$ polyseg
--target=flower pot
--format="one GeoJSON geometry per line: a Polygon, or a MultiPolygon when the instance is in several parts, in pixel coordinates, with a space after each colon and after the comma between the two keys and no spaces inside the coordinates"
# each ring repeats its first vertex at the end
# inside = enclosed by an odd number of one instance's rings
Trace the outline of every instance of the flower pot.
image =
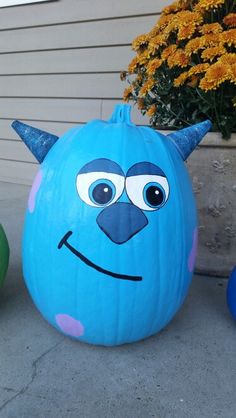
{"type": "Polygon", "coordinates": [[[196,272],[212,275],[228,276],[233,267],[236,263],[236,134],[233,134],[229,141],[222,140],[220,133],[209,133],[202,142],[200,147],[190,157],[187,162],[189,171],[192,178],[193,186],[197,202],[199,218],[199,238],[198,255],[196,263],[196,272]]]}

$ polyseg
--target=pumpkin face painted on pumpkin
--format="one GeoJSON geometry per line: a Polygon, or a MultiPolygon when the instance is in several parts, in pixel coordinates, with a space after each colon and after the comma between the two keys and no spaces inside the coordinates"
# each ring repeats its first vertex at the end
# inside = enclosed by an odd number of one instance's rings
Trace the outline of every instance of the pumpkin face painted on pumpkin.
{"type": "Polygon", "coordinates": [[[183,160],[187,157],[210,127],[208,121],[166,137],[147,127],[136,127],[130,120],[130,106],[121,105],[116,108],[110,121],[95,120],[80,128],[74,128],[59,139],[16,121],[13,126],[42,164],[32,187],[26,216],[23,246],[23,264],[26,283],[36,305],[46,319],[54,326],[66,334],[84,341],[96,344],[113,345],[136,341],[156,333],[170,321],[184,300],[192,277],[196,249],[197,231],[196,209],[190,182],[183,160]]]}
{"type": "Polygon", "coordinates": [[[7,239],[5,233],[1,224],[0,225],[0,288],[2,285],[7,271],[9,259],[9,248],[7,239]]]}

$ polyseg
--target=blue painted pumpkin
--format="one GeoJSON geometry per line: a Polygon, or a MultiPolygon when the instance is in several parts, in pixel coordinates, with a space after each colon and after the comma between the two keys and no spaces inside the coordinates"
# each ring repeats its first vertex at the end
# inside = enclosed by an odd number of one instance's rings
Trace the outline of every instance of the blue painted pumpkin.
{"type": "Polygon", "coordinates": [[[25,223],[23,243],[23,267],[26,283],[33,300],[44,317],[55,327],[70,336],[93,344],[114,345],[136,341],[152,335],[164,327],[172,318],[183,302],[188,290],[192,275],[197,243],[197,221],[195,204],[189,177],[183,161],[194,149],[211,125],[209,120],[166,137],[147,127],[137,127],[130,121],[130,105],[118,105],[109,121],[94,120],[82,127],[72,129],[59,139],[51,135],[16,121],[12,125],[41,163],[41,167],[36,177],[30,194],[25,223]]]}
{"type": "Polygon", "coordinates": [[[229,278],[227,289],[227,301],[228,307],[234,319],[236,319],[236,266],[235,266],[232,271],[229,278]]]}

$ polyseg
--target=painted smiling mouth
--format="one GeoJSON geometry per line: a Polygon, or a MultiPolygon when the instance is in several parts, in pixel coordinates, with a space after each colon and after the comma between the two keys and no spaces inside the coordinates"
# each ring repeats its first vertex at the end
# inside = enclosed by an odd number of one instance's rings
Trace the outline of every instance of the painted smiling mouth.
{"type": "Polygon", "coordinates": [[[73,232],[72,231],[68,231],[61,240],[58,245],[58,249],[61,249],[63,245],[64,245],[83,262],[94,269],[102,273],[118,279],[134,281],[142,281],[142,277],[140,276],[122,275],[124,274],[115,273],[107,270],[95,264],[87,258],[81,253],[72,246],[68,241],[69,237],[71,236],[73,232]]]}

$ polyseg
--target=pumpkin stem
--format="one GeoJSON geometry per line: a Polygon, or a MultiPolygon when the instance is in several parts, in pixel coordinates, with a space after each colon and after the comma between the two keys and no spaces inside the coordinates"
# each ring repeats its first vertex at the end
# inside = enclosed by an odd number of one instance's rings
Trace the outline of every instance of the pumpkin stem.
{"type": "Polygon", "coordinates": [[[109,120],[110,123],[125,123],[130,125],[134,125],[133,124],[131,121],[130,112],[131,114],[131,105],[125,104],[119,104],[117,105],[116,105],[112,115],[110,119],[109,120]]]}

